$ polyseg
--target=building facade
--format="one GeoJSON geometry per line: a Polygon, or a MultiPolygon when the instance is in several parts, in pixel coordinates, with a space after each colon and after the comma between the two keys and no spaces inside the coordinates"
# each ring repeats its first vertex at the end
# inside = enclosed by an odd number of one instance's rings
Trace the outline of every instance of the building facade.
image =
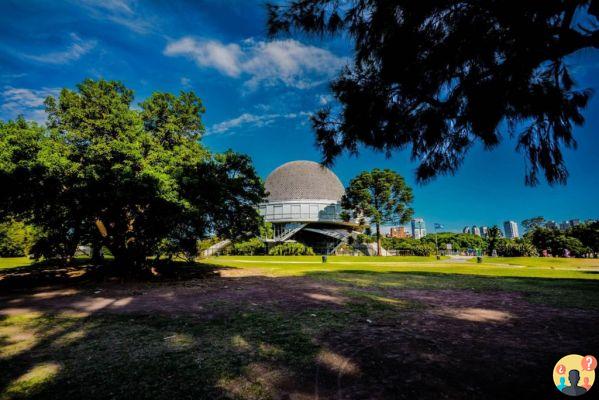
{"type": "Polygon", "coordinates": [[[408,238],[409,236],[405,229],[405,227],[401,226],[399,227],[394,227],[390,228],[390,232],[387,236],[391,238],[408,238]]]}
{"type": "Polygon", "coordinates": [[[481,236],[485,238],[488,236],[488,227],[486,226],[481,226],[480,229],[481,236]]]}
{"type": "Polygon", "coordinates": [[[266,178],[265,187],[267,194],[266,202],[259,205],[259,212],[265,220],[273,225],[274,238],[263,238],[269,246],[286,242],[299,242],[311,247],[317,254],[331,254],[353,234],[358,225],[355,221],[344,221],[341,217],[342,210],[340,202],[345,190],[340,180],[331,170],[315,162],[309,161],[292,161],[277,168],[266,178]]]}
{"type": "Polygon", "coordinates": [[[416,218],[411,220],[412,237],[415,239],[419,239],[425,236],[426,236],[426,230],[425,221],[421,218],[416,218]]]}
{"type": "Polygon", "coordinates": [[[514,221],[505,221],[504,224],[505,237],[509,239],[519,238],[518,226],[516,222],[514,221]]]}

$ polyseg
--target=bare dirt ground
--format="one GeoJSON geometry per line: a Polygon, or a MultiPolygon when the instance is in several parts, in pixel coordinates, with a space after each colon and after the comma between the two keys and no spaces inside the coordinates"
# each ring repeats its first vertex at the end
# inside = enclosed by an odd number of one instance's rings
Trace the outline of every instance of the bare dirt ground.
{"type": "MultiPolygon", "coordinates": [[[[551,307],[527,301],[522,293],[502,291],[383,289],[384,296],[399,301],[405,300],[420,306],[382,319],[359,318],[341,330],[329,331],[313,339],[329,351],[322,354],[319,363],[329,367],[326,374],[318,369],[307,374],[308,379],[284,384],[279,398],[358,399],[426,398],[534,398],[557,395],[551,379],[554,363],[565,354],[597,353],[599,346],[599,310],[573,310],[551,307]]],[[[127,283],[111,282],[89,285],[52,285],[6,292],[0,296],[0,315],[12,315],[34,311],[79,313],[86,315],[105,313],[185,314],[202,319],[242,310],[273,310],[290,315],[307,309],[322,308],[342,312],[350,300],[347,295],[348,285],[305,277],[284,277],[272,278],[258,275],[253,270],[223,270],[212,276],[179,282],[155,283],[127,283]]]]}

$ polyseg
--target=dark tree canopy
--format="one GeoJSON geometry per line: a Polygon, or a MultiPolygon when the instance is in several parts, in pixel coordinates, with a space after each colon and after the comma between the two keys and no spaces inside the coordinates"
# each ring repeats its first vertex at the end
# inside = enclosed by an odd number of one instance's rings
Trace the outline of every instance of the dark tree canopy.
{"type": "Polygon", "coordinates": [[[599,0],[492,0],[470,1],[436,0],[293,0],[284,5],[268,5],[270,34],[290,33],[295,30],[319,35],[348,33],[355,42],[354,60],[331,85],[340,107],[320,110],[313,118],[313,126],[326,163],[331,163],[343,150],[355,154],[361,145],[384,151],[389,155],[394,151],[410,147],[413,159],[418,160],[417,179],[423,183],[438,175],[455,172],[474,143],[479,142],[488,150],[500,143],[502,126],[517,139],[517,149],[527,159],[526,184],[536,185],[542,173],[549,184],[566,182],[568,174],[562,155],[563,147],[576,148],[576,142],[572,134],[573,126],[585,123],[582,113],[591,95],[591,89],[577,89],[564,58],[580,49],[597,49],[599,45],[599,0]]]}

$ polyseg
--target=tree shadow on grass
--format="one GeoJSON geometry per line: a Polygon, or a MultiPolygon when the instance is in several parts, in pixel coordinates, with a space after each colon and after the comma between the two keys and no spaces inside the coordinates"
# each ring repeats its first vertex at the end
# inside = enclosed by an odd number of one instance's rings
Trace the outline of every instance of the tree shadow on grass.
{"type": "Polygon", "coordinates": [[[228,269],[228,267],[216,266],[178,261],[152,263],[155,275],[149,274],[143,277],[125,275],[123,270],[110,259],[101,264],[93,263],[90,259],[80,258],[67,265],[53,261],[45,261],[21,267],[0,270],[0,289],[4,291],[17,290],[59,285],[66,286],[70,285],[77,286],[88,284],[97,284],[103,282],[124,282],[128,281],[139,282],[167,282],[209,278],[217,274],[219,270],[228,269]]]}
{"type": "Polygon", "coordinates": [[[551,306],[570,308],[570,307],[595,310],[599,309],[599,280],[562,278],[550,278],[499,276],[411,271],[383,271],[361,270],[337,270],[332,272],[316,271],[307,272],[306,276],[361,286],[371,286],[381,288],[396,288],[432,290],[445,289],[452,289],[477,291],[512,291],[521,293],[530,300],[551,306]]]}

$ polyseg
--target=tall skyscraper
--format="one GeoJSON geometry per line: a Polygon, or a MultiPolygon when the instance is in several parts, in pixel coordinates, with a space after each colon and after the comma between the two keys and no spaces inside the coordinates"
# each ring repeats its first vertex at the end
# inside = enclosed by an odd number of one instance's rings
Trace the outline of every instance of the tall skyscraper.
{"type": "Polygon", "coordinates": [[[486,238],[488,234],[488,227],[486,226],[482,226],[480,227],[481,235],[481,236],[486,238]]]}
{"type": "Polygon", "coordinates": [[[465,226],[467,227],[464,227],[462,232],[466,234],[470,234],[471,232],[471,230],[469,226],[465,226]]]}
{"type": "Polygon", "coordinates": [[[504,224],[505,237],[509,239],[519,238],[518,226],[516,222],[514,221],[505,221],[504,224]]]}
{"type": "Polygon", "coordinates": [[[412,237],[415,239],[419,239],[425,236],[426,236],[426,229],[424,220],[421,218],[414,218],[416,219],[412,219],[411,223],[412,233],[412,237]]]}
{"type": "Polygon", "coordinates": [[[477,236],[481,236],[481,233],[479,228],[475,225],[472,228],[472,233],[477,236]]]}

